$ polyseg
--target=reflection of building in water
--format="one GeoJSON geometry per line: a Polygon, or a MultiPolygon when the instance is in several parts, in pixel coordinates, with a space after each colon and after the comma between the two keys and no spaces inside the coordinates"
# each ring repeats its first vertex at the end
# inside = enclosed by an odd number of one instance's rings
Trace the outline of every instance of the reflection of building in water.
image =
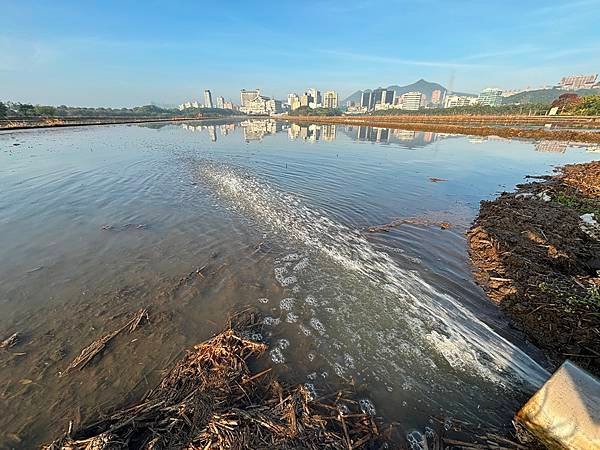
{"type": "Polygon", "coordinates": [[[320,125],[314,124],[307,125],[303,124],[297,124],[293,123],[288,130],[288,137],[292,140],[301,139],[315,142],[322,139],[326,141],[332,141],[336,139],[337,126],[333,124],[320,125]]]}
{"type": "Polygon", "coordinates": [[[437,133],[385,128],[364,126],[348,126],[339,128],[352,139],[362,141],[367,141],[381,143],[397,144],[403,147],[410,148],[414,148],[423,147],[442,138],[449,137],[449,135],[444,135],[437,133]]]}
{"type": "Polygon", "coordinates": [[[414,140],[416,132],[415,131],[407,130],[395,129],[393,132],[394,137],[402,141],[407,141],[414,140]]]}
{"type": "Polygon", "coordinates": [[[241,125],[243,129],[244,138],[246,141],[257,140],[261,140],[266,135],[274,134],[283,130],[283,123],[270,119],[266,119],[264,120],[249,120],[241,122],[241,125]]]}
{"type": "Polygon", "coordinates": [[[233,123],[229,123],[231,124],[224,124],[220,125],[220,129],[222,137],[223,136],[227,136],[229,133],[234,131],[235,129],[235,124],[233,123]]]}
{"type": "Polygon", "coordinates": [[[212,125],[208,126],[207,127],[208,133],[211,140],[211,141],[216,142],[217,140],[216,130],[216,126],[212,125]]]}
{"type": "Polygon", "coordinates": [[[361,126],[358,126],[357,132],[356,136],[357,140],[366,140],[368,132],[368,128],[370,127],[361,126]]]}
{"type": "Polygon", "coordinates": [[[327,124],[329,125],[323,125],[322,128],[322,132],[323,140],[328,141],[332,141],[336,139],[336,125],[332,124],[327,124]]]}
{"type": "Polygon", "coordinates": [[[180,127],[188,131],[195,132],[200,132],[206,130],[211,141],[216,142],[217,140],[217,128],[219,128],[223,136],[227,135],[230,132],[234,131],[238,123],[232,122],[234,123],[219,124],[215,124],[203,125],[201,124],[197,125],[185,123],[181,123],[180,127]]]}
{"type": "MultiPolygon", "coordinates": [[[[355,136],[355,139],[361,141],[367,141],[384,143],[389,142],[390,132],[389,128],[374,127],[364,126],[358,126],[355,136]]],[[[345,131],[352,133],[354,127],[349,127],[345,131]]]]}
{"type": "Polygon", "coordinates": [[[536,143],[535,146],[536,151],[541,152],[564,153],[568,146],[568,142],[560,141],[552,141],[548,140],[546,141],[541,141],[536,143]]]}

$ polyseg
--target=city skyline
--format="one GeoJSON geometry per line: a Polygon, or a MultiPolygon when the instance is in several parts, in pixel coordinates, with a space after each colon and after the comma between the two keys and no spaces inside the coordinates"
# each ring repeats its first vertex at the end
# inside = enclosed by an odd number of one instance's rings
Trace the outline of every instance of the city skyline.
{"type": "Polygon", "coordinates": [[[299,4],[273,3],[270,8],[251,2],[235,2],[227,11],[215,3],[201,4],[185,2],[174,6],[156,2],[143,5],[107,2],[93,6],[67,1],[49,4],[10,1],[4,2],[0,25],[0,95],[1,99],[42,104],[119,107],[155,103],[176,105],[186,98],[198,98],[199,86],[208,86],[226,100],[235,102],[242,87],[261,86],[269,98],[285,99],[288,94],[316,85],[338,92],[340,101],[357,90],[395,84],[407,84],[421,78],[440,83],[452,91],[477,93],[487,87],[511,89],[550,84],[567,75],[597,73],[600,66],[600,34],[593,22],[600,12],[600,0],[579,0],[567,3],[556,1],[504,2],[502,8],[466,1],[450,5],[440,0],[425,0],[414,2],[365,0],[344,2],[310,1],[299,4]],[[364,20],[365,14],[379,12],[377,21],[364,20]],[[308,23],[299,19],[310,12],[314,19],[308,23]]]}

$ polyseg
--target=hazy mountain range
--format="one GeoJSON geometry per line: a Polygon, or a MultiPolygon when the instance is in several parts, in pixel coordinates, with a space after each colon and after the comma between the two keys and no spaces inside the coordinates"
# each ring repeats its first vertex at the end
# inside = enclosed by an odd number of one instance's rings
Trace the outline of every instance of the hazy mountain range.
{"type": "MultiPolygon", "coordinates": [[[[420,92],[425,95],[427,99],[431,99],[432,92],[436,90],[440,90],[444,92],[448,91],[445,87],[437,83],[429,82],[423,79],[421,79],[416,82],[405,86],[392,85],[385,88],[387,90],[391,90],[395,91],[397,97],[408,92],[420,92]]],[[[363,91],[360,90],[355,92],[343,100],[339,105],[345,106],[349,100],[358,103],[360,102],[362,93],[372,91],[375,89],[367,89],[363,91]]],[[[385,89],[380,87],[376,89],[385,89]]]]}

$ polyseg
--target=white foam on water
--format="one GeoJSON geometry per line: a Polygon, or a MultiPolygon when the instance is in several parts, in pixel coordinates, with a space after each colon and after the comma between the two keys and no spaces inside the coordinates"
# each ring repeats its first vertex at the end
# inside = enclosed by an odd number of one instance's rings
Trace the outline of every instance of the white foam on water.
{"type": "Polygon", "coordinates": [[[307,296],[302,307],[319,307],[319,312],[310,309],[309,324],[327,343],[327,347],[340,350],[337,355],[328,355],[332,367],[340,368],[339,359],[352,353],[352,367],[345,363],[342,372],[360,364],[368,366],[378,380],[401,375],[407,384],[416,379],[427,380],[432,388],[446,378],[435,374],[447,370],[446,365],[469,376],[473,375],[503,386],[528,384],[537,389],[550,375],[526,354],[494,331],[460,303],[460,299],[439,291],[420,277],[418,273],[399,266],[387,253],[379,251],[360,233],[332,220],[322,213],[309,207],[291,194],[279,191],[264,181],[229,166],[208,162],[201,169],[202,177],[214,187],[218,195],[237,211],[290,244],[301,247],[301,253],[291,253],[277,262],[275,277],[283,287],[300,282],[295,276],[288,275],[288,267],[295,263],[296,268],[309,254],[314,263],[300,268],[306,271],[316,266],[310,275],[336,286],[339,297],[327,304],[327,310],[312,296],[307,296]],[[322,323],[324,311],[328,313],[327,327],[322,323]],[[337,324],[334,333],[328,321],[337,324]]]}

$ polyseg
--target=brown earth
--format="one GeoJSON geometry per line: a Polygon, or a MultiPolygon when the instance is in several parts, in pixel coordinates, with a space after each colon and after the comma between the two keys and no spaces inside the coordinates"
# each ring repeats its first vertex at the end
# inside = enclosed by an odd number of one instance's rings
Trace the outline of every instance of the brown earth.
{"type": "Polygon", "coordinates": [[[595,212],[595,218],[600,219],[600,160],[592,163],[565,166],[558,175],[518,186],[517,192],[501,194],[496,200],[482,202],[479,216],[468,233],[470,256],[476,271],[476,279],[488,294],[512,319],[517,327],[523,330],[536,345],[545,350],[553,363],[558,364],[567,358],[600,376],[600,245],[598,229],[593,227],[582,229],[581,214],[595,212]]]}

